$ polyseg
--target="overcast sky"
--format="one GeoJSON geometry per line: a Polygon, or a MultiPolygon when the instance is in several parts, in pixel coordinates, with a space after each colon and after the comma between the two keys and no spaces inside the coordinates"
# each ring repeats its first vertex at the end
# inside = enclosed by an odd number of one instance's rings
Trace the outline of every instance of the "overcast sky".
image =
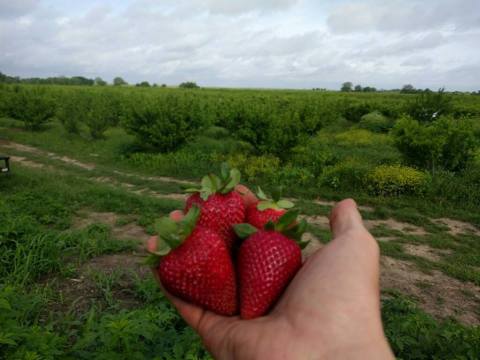
{"type": "Polygon", "coordinates": [[[435,89],[444,86],[451,90],[480,90],[480,0],[222,0],[111,0],[105,1],[81,0],[0,0],[0,72],[25,77],[39,76],[80,75],[91,77],[100,76],[110,82],[114,76],[121,76],[129,82],[146,81],[171,84],[191,80],[205,86],[300,88],[323,87],[337,89],[345,81],[384,88],[398,88],[409,82],[419,88],[429,87],[435,89]]]}

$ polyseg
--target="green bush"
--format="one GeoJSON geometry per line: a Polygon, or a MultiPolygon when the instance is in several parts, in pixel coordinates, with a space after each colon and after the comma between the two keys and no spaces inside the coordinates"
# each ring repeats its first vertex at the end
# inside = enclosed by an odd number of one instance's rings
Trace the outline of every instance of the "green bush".
{"type": "Polygon", "coordinates": [[[293,167],[305,168],[312,174],[315,176],[319,176],[323,171],[325,167],[334,165],[339,160],[328,144],[324,143],[320,137],[315,137],[309,141],[304,145],[298,146],[292,149],[292,153],[290,162],[293,167]]]}
{"type": "Polygon", "coordinates": [[[207,128],[210,124],[203,121],[201,108],[199,109],[200,104],[187,94],[173,96],[162,96],[138,98],[132,105],[131,112],[125,121],[125,125],[128,130],[137,136],[140,142],[162,152],[166,152],[175,150],[179,148],[198,134],[201,128],[207,128]]]}
{"type": "Polygon", "coordinates": [[[84,123],[86,123],[86,117],[88,105],[86,94],[82,92],[72,92],[67,95],[62,97],[61,101],[57,109],[56,117],[60,121],[67,132],[73,134],[78,134],[80,130],[80,126],[84,123]]]}
{"type": "Polygon", "coordinates": [[[376,195],[389,196],[396,196],[404,194],[420,194],[424,193],[429,178],[428,174],[410,167],[395,165],[382,165],[375,168],[367,177],[366,183],[369,191],[376,195]]]}
{"type": "Polygon", "coordinates": [[[465,168],[469,162],[473,159],[477,143],[473,131],[468,122],[444,117],[427,125],[423,125],[411,118],[406,117],[398,121],[393,130],[395,144],[405,159],[410,164],[427,169],[434,172],[439,168],[452,171],[459,171],[465,168]]]}
{"type": "Polygon", "coordinates": [[[55,103],[49,92],[47,92],[45,88],[34,87],[32,88],[18,88],[15,92],[12,101],[11,116],[18,120],[23,121],[25,128],[29,130],[40,130],[55,114],[55,103]]]}
{"type": "Polygon", "coordinates": [[[364,182],[367,175],[371,170],[371,165],[360,159],[354,158],[348,158],[332,166],[326,167],[319,180],[320,184],[335,189],[341,189],[353,192],[354,191],[363,191],[364,187],[364,182]]]}
{"type": "Polygon", "coordinates": [[[452,111],[452,100],[451,96],[445,93],[443,88],[438,91],[439,92],[425,91],[416,96],[415,100],[407,104],[406,109],[407,114],[418,121],[424,123],[433,121],[437,119],[441,116],[450,114],[452,111]]]}
{"type": "Polygon", "coordinates": [[[250,182],[254,182],[263,177],[264,178],[270,179],[274,177],[280,168],[280,159],[273,156],[247,156],[242,154],[239,154],[229,157],[227,161],[231,167],[234,167],[239,169],[246,180],[250,182]]]}
{"type": "Polygon", "coordinates": [[[343,110],[343,117],[349,121],[357,123],[360,121],[363,116],[369,113],[373,110],[373,108],[372,104],[368,103],[352,103],[346,105],[343,110]]]}
{"type": "Polygon", "coordinates": [[[87,101],[88,101],[84,120],[89,129],[89,133],[93,139],[99,139],[104,138],[104,133],[109,127],[113,126],[119,122],[119,108],[118,106],[107,93],[90,94],[87,101]]]}
{"type": "Polygon", "coordinates": [[[373,108],[372,104],[368,103],[348,103],[344,108],[342,113],[343,117],[349,121],[357,123],[361,120],[362,116],[366,115],[367,114],[373,110],[373,108]]]}
{"type": "Polygon", "coordinates": [[[378,111],[375,111],[370,113],[363,116],[362,117],[358,125],[359,128],[365,129],[375,133],[385,133],[389,131],[393,126],[393,122],[378,111]]]}

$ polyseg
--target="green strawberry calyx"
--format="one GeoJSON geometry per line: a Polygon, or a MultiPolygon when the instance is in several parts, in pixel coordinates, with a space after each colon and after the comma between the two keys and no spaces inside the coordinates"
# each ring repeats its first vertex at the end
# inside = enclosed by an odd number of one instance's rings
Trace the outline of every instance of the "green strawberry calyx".
{"type": "Polygon", "coordinates": [[[176,222],[169,217],[163,217],[156,221],[154,226],[158,235],[157,248],[153,251],[149,251],[150,255],[147,259],[146,263],[149,265],[157,265],[160,259],[181,245],[184,241],[193,231],[200,215],[200,209],[195,205],[193,205],[181,221],[176,222]]]}
{"type": "Polygon", "coordinates": [[[200,193],[201,198],[206,201],[210,195],[217,193],[226,194],[234,190],[235,186],[239,184],[241,177],[240,171],[235,168],[231,169],[227,163],[223,163],[221,167],[220,177],[214,174],[210,174],[203,177],[201,181],[201,186],[198,188],[189,188],[185,190],[188,193],[200,193]]]}
{"type": "Polygon", "coordinates": [[[257,205],[257,210],[263,211],[269,209],[280,210],[285,209],[285,210],[293,208],[296,205],[290,201],[285,199],[281,199],[281,194],[282,192],[280,188],[272,192],[272,199],[268,198],[268,197],[260,187],[258,187],[257,196],[260,200],[257,205]]]}
{"type": "MultiPolygon", "coordinates": [[[[297,210],[290,210],[280,217],[276,223],[269,221],[265,226],[265,231],[275,231],[280,233],[293,240],[303,249],[308,245],[309,241],[303,241],[301,238],[307,228],[308,224],[305,219],[298,221],[299,211],[297,210]]],[[[236,233],[240,238],[244,239],[256,233],[259,229],[247,223],[238,224],[233,226],[236,233]]]]}

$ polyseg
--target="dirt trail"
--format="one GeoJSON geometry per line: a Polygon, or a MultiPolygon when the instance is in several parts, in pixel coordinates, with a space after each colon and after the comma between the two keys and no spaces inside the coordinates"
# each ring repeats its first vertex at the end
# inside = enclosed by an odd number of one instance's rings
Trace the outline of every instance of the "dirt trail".
{"type": "Polygon", "coordinates": [[[480,287],[468,282],[463,282],[449,277],[438,271],[433,271],[431,275],[418,271],[412,263],[384,256],[381,260],[381,281],[382,289],[395,289],[414,297],[418,301],[420,306],[427,312],[438,318],[445,318],[451,316],[466,324],[473,325],[480,325],[480,316],[478,312],[480,304],[480,287]]]}
{"type": "Polygon", "coordinates": [[[432,219],[432,222],[441,225],[447,226],[449,230],[447,231],[452,235],[469,234],[473,234],[480,237],[480,229],[473,225],[472,224],[461,221],[448,218],[440,218],[438,219],[432,219]]]}
{"type": "Polygon", "coordinates": [[[61,161],[68,164],[76,166],[82,168],[86,170],[93,170],[95,167],[95,165],[90,163],[84,163],[72,158],[63,155],[61,156],[51,152],[47,152],[37,148],[9,141],[3,140],[0,143],[0,147],[17,150],[17,151],[34,154],[34,155],[43,156],[52,159],[61,161]]]}
{"type": "Polygon", "coordinates": [[[170,177],[160,176],[143,176],[136,174],[128,173],[115,170],[114,173],[124,176],[129,177],[134,177],[142,180],[151,181],[169,182],[174,183],[185,185],[196,185],[194,182],[178,179],[170,177]]]}
{"type": "Polygon", "coordinates": [[[129,223],[122,225],[118,225],[121,216],[112,212],[96,212],[85,210],[79,212],[77,217],[74,218],[73,223],[73,228],[77,229],[81,229],[96,223],[101,223],[110,226],[112,229],[112,235],[118,239],[136,239],[143,243],[147,240],[150,236],[143,228],[135,223],[135,218],[130,216],[129,223]]]}

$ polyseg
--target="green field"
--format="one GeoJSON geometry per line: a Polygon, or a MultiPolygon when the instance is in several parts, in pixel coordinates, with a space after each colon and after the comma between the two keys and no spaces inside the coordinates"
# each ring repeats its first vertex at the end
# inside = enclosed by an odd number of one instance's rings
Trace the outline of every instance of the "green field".
{"type": "Polygon", "coordinates": [[[195,89],[0,85],[0,153],[11,156],[12,173],[0,177],[0,359],[203,359],[209,357],[194,332],[187,327],[159,291],[143,263],[142,242],[152,233],[155,219],[183,205],[182,188],[226,161],[242,170],[244,182],[270,190],[281,185],[286,196],[294,199],[310,224],[311,250],[330,240],[327,217],[333,202],[346,197],[356,198],[367,226],[378,240],[382,251],[382,311],[387,335],[398,359],[478,359],[480,348],[480,96],[457,94],[344,93],[312,91],[195,89]]]}

